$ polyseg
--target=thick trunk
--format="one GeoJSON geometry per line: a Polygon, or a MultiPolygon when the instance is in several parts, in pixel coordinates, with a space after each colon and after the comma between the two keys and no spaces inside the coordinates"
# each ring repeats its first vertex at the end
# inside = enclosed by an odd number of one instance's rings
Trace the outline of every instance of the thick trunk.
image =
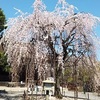
{"type": "Polygon", "coordinates": [[[55,93],[54,94],[56,98],[58,98],[62,99],[62,96],[60,88],[60,73],[61,73],[59,69],[57,68],[56,67],[55,74],[55,93]]]}
{"type": "Polygon", "coordinates": [[[59,80],[60,79],[57,79],[55,85],[55,93],[54,94],[56,98],[60,98],[61,100],[62,96],[60,89],[59,80]]]}

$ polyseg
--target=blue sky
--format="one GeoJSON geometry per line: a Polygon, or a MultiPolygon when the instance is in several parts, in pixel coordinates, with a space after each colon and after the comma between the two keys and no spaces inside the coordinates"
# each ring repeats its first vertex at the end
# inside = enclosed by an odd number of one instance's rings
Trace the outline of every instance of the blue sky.
{"type": "MultiPolygon", "coordinates": [[[[30,12],[30,14],[33,10],[32,5],[34,1],[35,0],[0,0],[0,8],[1,8],[3,9],[5,14],[7,18],[14,17],[15,15],[16,10],[13,9],[14,7],[20,9],[24,12],[30,12]]],[[[100,17],[100,0],[65,0],[70,4],[71,4],[75,6],[79,9],[79,12],[87,12],[91,13],[96,16],[100,17]]],[[[53,10],[58,0],[41,0],[47,5],[47,9],[51,11],[52,10],[53,10]]]]}
{"type": "MultiPolygon", "coordinates": [[[[5,14],[7,19],[13,17],[17,16],[16,15],[15,12],[16,14],[16,10],[14,10],[14,7],[19,9],[23,11],[24,12],[32,13],[33,10],[32,5],[34,1],[35,0],[0,0],[0,8],[2,8],[5,14]]],[[[100,17],[100,0],[66,0],[68,3],[73,5],[77,7],[79,12],[85,12],[93,14],[95,16],[100,17]]],[[[47,10],[52,11],[54,8],[58,0],[42,0],[46,5],[47,6],[47,10]]],[[[96,29],[95,31],[100,38],[100,24],[96,29]]],[[[97,54],[100,61],[100,50],[98,50],[97,54]]]]}

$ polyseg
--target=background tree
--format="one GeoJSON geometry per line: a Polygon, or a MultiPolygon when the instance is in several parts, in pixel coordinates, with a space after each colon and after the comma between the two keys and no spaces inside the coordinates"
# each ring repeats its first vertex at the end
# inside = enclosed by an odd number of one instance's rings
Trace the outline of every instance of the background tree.
{"type": "Polygon", "coordinates": [[[6,19],[5,14],[4,14],[2,9],[0,7],[0,35],[2,31],[6,28],[8,28],[4,25],[6,24],[6,19]]]}
{"type": "MultiPolygon", "coordinates": [[[[0,66],[2,70],[2,71],[9,72],[10,70],[9,66],[7,62],[7,55],[6,57],[3,51],[1,43],[0,45],[0,66]]],[[[5,26],[6,22],[6,19],[5,14],[4,14],[2,9],[0,7],[0,39],[1,39],[3,34],[3,30],[7,28],[6,24],[5,26]]]]}
{"type": "Polygon", "coordinates": [[[10,67],[7,62],[7,56],[3,53],[5,52],[0,52],[0,68],[3,70],[1,71],[10,72],[10,67]]]}

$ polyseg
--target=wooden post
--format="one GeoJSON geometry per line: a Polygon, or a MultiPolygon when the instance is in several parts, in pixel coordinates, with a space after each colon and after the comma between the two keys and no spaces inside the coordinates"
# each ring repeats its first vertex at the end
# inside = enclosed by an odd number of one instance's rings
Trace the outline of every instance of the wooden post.
{"type": "Polygon", "coordinates": [[[89,92],[88,94],[88,100],[89,100],[89,92]]]}

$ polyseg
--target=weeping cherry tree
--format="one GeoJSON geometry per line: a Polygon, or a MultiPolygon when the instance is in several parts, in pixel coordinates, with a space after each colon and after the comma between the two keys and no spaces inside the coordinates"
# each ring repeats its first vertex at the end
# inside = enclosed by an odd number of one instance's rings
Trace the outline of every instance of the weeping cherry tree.
{"type": "MultiPolygon", "coordinates": [[[[70,5],[64,0],[58,0],[58,2],[55,7],[54,11],[51,12],[46,10],[46,7],[42,0],[36,0],[33,4],[34,10],[32,14],[26,14],[19,10],[17,11],[21,14],[15,18],[13,18],[9,19],[8,24],[8,28],[6,29],[2,39],[1,38],[2,45],[6,54],[8,58],[8,62],[11,66],[11,71],[12,81],[17,81],[19,80],[19,76],[21,72],[23,67],[25,67],[27,75],[27,77],[32,77],[30,78],[34,79],[34,68],[38,69],[39,79],[42,80],[48,68],[53,68],[55,75],[55,96],[58,98],[62,98],[62,96],[60,90],[60,78],[64,72],[64,64],[69,61],[72,65],[76,68],[81,60],[85,57],[87,58],[92,56],[92,54],[96,54],[95,53],[93,48],[95,48],[95,43],[97,43],[97,39],[93,31],[94,27],[100,20],[99,18],[92,15],[93,14],[85,13],[79,13],[81,12],[76,13],[73,11],[77,8],[72,5],[70,5]],[[48,66],[51,62],[52,63],[52,67],[48,66]]],[[[88,64],[92,63],[94,67],[94,62],[88,59],[88,64]]]]}

